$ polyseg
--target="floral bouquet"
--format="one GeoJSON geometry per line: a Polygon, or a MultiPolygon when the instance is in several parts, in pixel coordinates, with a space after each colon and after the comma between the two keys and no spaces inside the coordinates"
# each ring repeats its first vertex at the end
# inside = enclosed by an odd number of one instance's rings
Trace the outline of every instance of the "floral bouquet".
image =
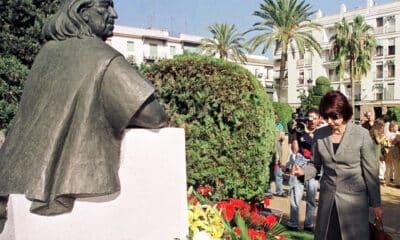
{"type": "MultiPolygon", "coordinates": [[[[199,187],[196,193],[191,187],[188,194],[189,210],[189,239],[196,240],[205,239],[246,240],[260,240],[275,239],[284,240],[284,234],[283,236],[284,227],[279,224],[276,217],[272,214],[265,216],[261,215],[256,205],[252,203],[248,203],[242,200],[232,198],[213,204],[207,201],[206,197],[212,194],[212,188],[199,187]]],[[[263,204],[266,208],[269,204],[269,199],[264,197],[263,204]]]]}

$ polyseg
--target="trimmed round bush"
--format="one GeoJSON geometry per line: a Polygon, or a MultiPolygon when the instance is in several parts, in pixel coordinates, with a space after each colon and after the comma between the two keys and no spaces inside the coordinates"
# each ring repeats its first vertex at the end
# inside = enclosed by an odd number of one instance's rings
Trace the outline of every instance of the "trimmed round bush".
{"type": "Polygon", "coordinates": [[[263,195],[269,179],[269,172],[268,165],[271,160],[275,142],[274,116],[272,106],[267,95],[258,80],[248,71],[239,65],[210,57],[193,54],[184,54],[169,60],[163,60],[144,70],[144,74],[156,87],[156,94],[158,98],[170,117],[170,127],[185,127],[186,141],[187,181],[189,185],[196,187],[203,185],[210,186],[215,189],[213,197],[217,200],[233,197],[248,200],[263,195]]]}

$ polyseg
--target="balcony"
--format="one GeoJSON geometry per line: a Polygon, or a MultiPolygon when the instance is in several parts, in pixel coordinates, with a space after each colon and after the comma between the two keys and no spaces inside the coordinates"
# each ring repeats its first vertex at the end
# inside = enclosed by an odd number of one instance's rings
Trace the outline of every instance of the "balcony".
{"type": "Polygon", "coordinates": [[[389,25],[387,26],[386,27],[386,31],[384,32],[389,33],[395,32],[395,26],[393,25],[389,25]]]}
{"type": "Polygon", "coordinates": [[[339,80],[338,76],[336,75],[333,75],[329,76],[330,81],[333,82],[338,82],[339,80]]]}

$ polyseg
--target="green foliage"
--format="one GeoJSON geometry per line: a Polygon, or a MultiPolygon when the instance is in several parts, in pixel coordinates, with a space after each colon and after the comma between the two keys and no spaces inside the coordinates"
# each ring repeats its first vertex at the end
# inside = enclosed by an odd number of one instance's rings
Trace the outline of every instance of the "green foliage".
{"type": "Polygon", "coordinates": [[[41,29],[43,24],[52,13],[54,13],[58,4],[59,0],[46,0],[42,1],[34,0],[4,0],[0,5],[0,51],[3,56],[15,56],[21,63],[30,67],[33,62],[34,58],[38,52],[42,43],[41,38],[41,29]]]}
{"type": "Polygon", "coordinates": [[[388,109],[387,115],[388,114],[391,120],[394,120],[399,122],[400,120],[400,107],[395,107],[388,109]]]}
{"type": "Polygon", "coordinates": [[[242,43],[244,41],[243,34],[237,32],[237,30],[234,24],[230,25],[230,24],[221,23],[223,24],[214,24],[208,27],[208,29],[214,37],[212,39],[206,38],[202,39],[199,48],[201,52],[203,51],[210,56],[214,56],[218,55],[222,59],[226,59],[231,58],[242,63],[246,61],[245,50],[246,50],[242,43]]]}
{"type": "Polygon", "coordinates": [[[17,111],[20,98],[22,93],[23,83],[27,76],[30,67],[43,42],[41,39],[41,29],[44,23],[51,14],[55,12],[60,0],[2,0],[0,6],[0,50],[1,54],[0,59],[0,129],[8,128],[12,119],[17,111]]]}
{"type": "Polygon", "coordinates": [[[300,95],[301,104],[300,109],[301,111],[306,112],[311,109],[318,109],[319,105],[320,102],[322,98],[327,92],[332,90],[329,79],[323,76],[321,76],[316,79],[316,85],[308,89],[308,96],[304,93],[300,95]]]}
{"type": "Polygon", "coordinates": [[[19,60],[15,57],[2,57],[0,60],[0,129],[8,128],[11,120],[16,113],[18,108],[18,104],[20,100],[22,93],[22,89],[23,83],[27,77],[28,71],[27,67],[19,62],[19,60]]]}
{"type": "Polygon", "coordinates": [[[285,240],[313,240],[315,235],[309,232],[303,231],[305,232],[293,231],[288,231],[286,232],[285,233],[285,240]]]}
{"type": "Polygon", "coordinates": [[[178,55],[173,59],[160,61],[144,71],[144,75],[153,82],[156,88],[156,94],[165,109],[170,117],[170,127],[184,127],[186,132],[186,148],[188,184],[196,187],[200,185],[213,186],[216,191],[214,195],[216,200],[232,197],[248,200],[256,196],[262,196],[267,184],[269,171],[268,167],[274,147],[275,132],[272,106],[263,88],[254,76],[248,71],[239,65],[210,57],[193,54],[178,55]]]}
{"type": "Polygon", "coordinates": [[[367,73],[371,67],[372,57],[372,53],[375,48],[376,42],[373,32],[374,28],[366,22],[362,16],[359,15],[354,17],[352,23],[350,23],[343,17],[340,22],[335,23],[336,33],[330,39],[332,46],[334,60],[338,63],[336,70],[340,78],[343,79],[345,71],[349,71],[351,86],[351,104],[353,108],[353,112],[355,112],[355,80],[361,80],[362,76],[367,74],[367,73]]]}
{"type": "Polygon", "coordinates": [[[302,54],[308,52],[312,54],[316,52],[320,55],[322,51],[321,47],[317,40],[312,36],[311,31],[320,29],[321,25],[311,20],[312,15],[316,12],[312,10],[312,6],[304,0],[264,0],[260,5],[260,9],[252,14],[262,19],[258,22],[256,22],[248,32],[256,31],[260,34],[252,37],[247,43],[251,52],[261,46],[263,54],[269,51],[270,47],[274,46],[274,54],[281,52],[280,71],[278,87],[278,97],[281,102],[287,102],[287,79],[285,76],[286,63],[288,58],[288,53],[298,51],[302,54]]]}
{"type": "Polygon", "coordinates": [[[287,124],[291,118],[292,113],[292,109],[288,103],[274,102],[273,103],[273,108],[275,112],[278,116],[278,120],[283,126],[286,134],[287,132],[288,134],[287,124]]]}

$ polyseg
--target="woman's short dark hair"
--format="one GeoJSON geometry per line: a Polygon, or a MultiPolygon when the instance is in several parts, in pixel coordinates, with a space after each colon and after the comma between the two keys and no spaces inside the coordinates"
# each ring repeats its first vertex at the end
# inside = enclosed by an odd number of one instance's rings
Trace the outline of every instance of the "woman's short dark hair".
{"type": "Polygon", "coordinates": [[[94,35],[90,27],[82,17],[81,15],[82,11],[94,5],[94,0],[61,0],[60,6],[58,10],[53,16],[50,21],[45,24],[42,30],[43,37],[47,40],[64,40],[69,38],[78,37],[76,38],[90,37],[94,36],[94,35]]]}
{"type": "Polygon", "coordinates": [[[339,91],[331,91],[327,93],[324,96],[321,100],[319,107],[319,111],[321,116],[326,119],[330,116],[335,115],[340,115],[342,116],[344,121],[347,122],[350,120],[353,114],[353,109],[345,95],[343,94],[339,91]]]}

